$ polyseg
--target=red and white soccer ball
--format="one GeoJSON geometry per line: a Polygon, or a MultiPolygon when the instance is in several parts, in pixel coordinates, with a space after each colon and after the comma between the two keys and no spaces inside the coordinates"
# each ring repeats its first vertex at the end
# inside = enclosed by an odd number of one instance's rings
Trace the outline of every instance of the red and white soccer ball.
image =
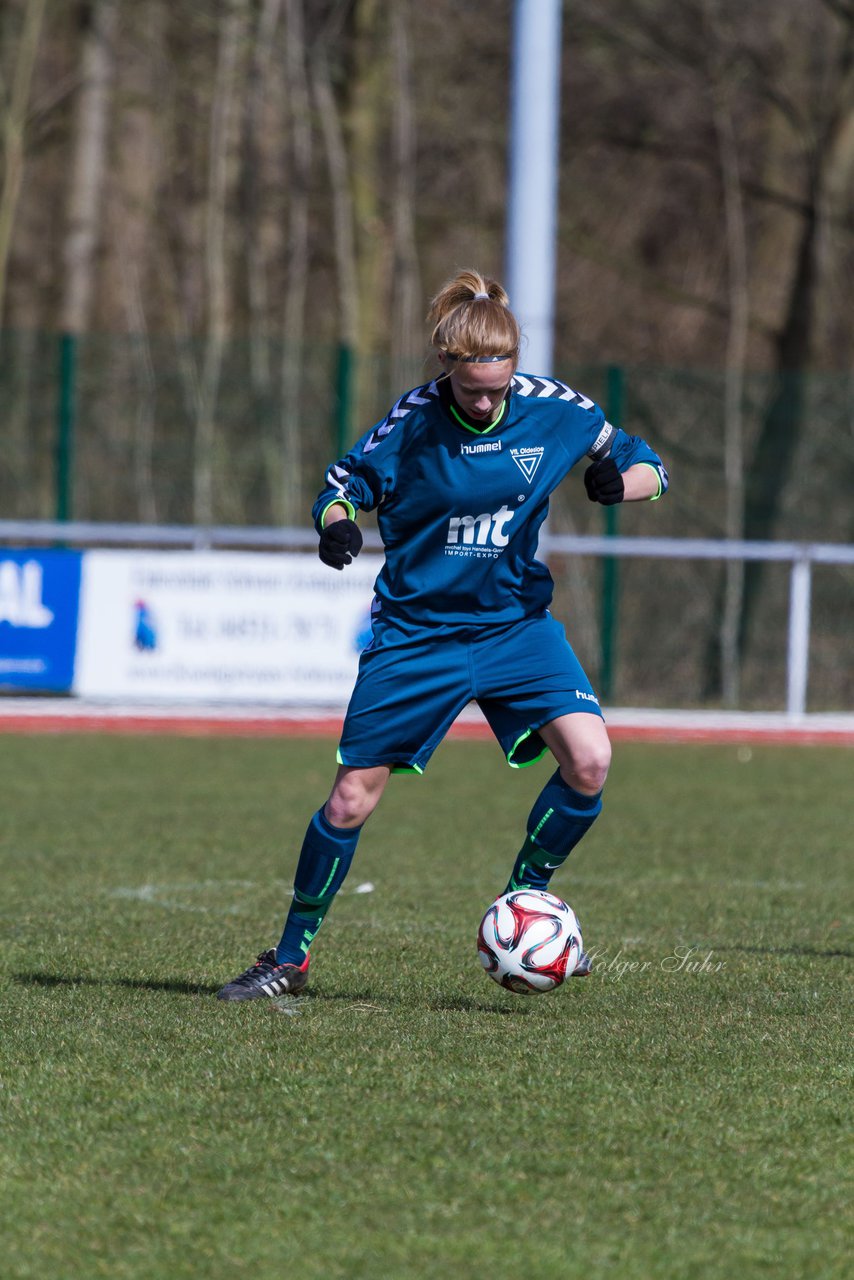
{"type": "Polygon", "coordinates": [[[519,994],[534,994],[550,991],[561,985],[567,976],[572,975],[582,952],[582,938],[578,921],[572,908],[558,897],[542,890],[520,889],[500,896],[486,911],[478,932],[478,951],[485,970],[501,986],[519,994]]]}

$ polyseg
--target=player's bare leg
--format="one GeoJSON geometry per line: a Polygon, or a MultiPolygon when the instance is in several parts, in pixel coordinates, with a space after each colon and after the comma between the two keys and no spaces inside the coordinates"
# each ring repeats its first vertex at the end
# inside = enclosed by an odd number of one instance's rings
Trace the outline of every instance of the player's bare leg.
{"type": "Polygon", "coordinates": [[[557,760],[561,776],[567,785],[584,795],[596,795],[602,791],[611,762],[611,747],[604,721],[600,716],[583,711],[562,716],[541,727],[538,733],[557,760]]]}
{"type": "Polygon", "coordinates": [[[366,768],[340,765],[332,790],[324,808],[325,817],[336,827],[348,829],[362,826],[378,804],[392,771],[388,765],[366,768]]]}
{"type": "Polygon", "coordinates": [[[219,992],[219,998],[234,1001],[298,993],[307,985],[310,959],[309,949],[336,894],[345,879],[354,855],[361,828],[378,803],[391,772],[388,766],[365,768],[340,766],[329,799],[310,821],[303,841],[294,881],[294,895],[279,945],[258,956],[254,964],[219,992]]]}

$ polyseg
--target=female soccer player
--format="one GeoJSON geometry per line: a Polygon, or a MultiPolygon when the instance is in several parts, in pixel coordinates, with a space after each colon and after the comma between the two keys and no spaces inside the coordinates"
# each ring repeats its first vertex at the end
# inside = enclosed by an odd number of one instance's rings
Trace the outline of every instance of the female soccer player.
{"type": "MultiPolygon", "coordinates": [[[[422,771],[459,712],[474,698],[513,767],[522,767],[550,751],[558,765],[533,806],[507,888],[544,888],[598,815],[611,752],[598,700],[558,621],[548,612],[554,588],[547,567],[536,559],[537,539],[552,493],[581,458],[591,459],[583,477],[589,499],[602,504],[658,499],[667,487],[667,473],[650,446],[607,422],[599,406],[554,378],[517,373],[521,331],[500,283],[465,270],[441,289],[431,305],[432,339],[442,371],[435,380],[406,393],[345,457],[331,466],[313,509],[321,561],[340,571],[362,548],[356,512],[376,509],[385,555],[372,608],[372,638],[364,651],[339,743],[337,775],[327,802],[311,817],[296,867],[293,899],[280,943],[219,992],[221,1000],[241,1000],[301,991],[308,980],[310,946],[350,866],[362,827],[378,803],[392,771],[422,771]]],[[[575,974],[590,972],[585,956],[575,974]]]]}

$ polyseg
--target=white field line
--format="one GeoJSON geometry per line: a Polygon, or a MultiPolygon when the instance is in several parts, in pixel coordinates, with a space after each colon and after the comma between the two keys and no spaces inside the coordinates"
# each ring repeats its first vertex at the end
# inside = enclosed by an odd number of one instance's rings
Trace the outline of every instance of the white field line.
{"type": "MultiPolygon", "coordinates": [[[[261,889],[272,890],[285,897],[293,897],[293,888],[276,881],[255,882],[240,880],[208,881],[165,884],[145,884],[138,886],[121,886],[107,892],[110,898],[142,902],[168,910],[202,914],[214,913],[218,914],[239,915],[243,913],[244,908],[234,904],[209,906],[185,901],[172,895],[202,893],[219,890],[229,891],[236,889],[252,890],[261,889]]],[[[368,881],[340,892],[355,895],[368,894],[374,892],[374,885],[368,881]]]]}
{"type": "MultiPolygon", "coordinates": [[[[207,880],[199,882],[151,884],[118,887],[107,892],[110,898],[144,903],[164,910],[197,914],[215,914],[236,916],[247,913],[247,905],[220,902],[210,905],[187,901],[185,895],[220,892],[225,895],[236,889],[250,891],[261,890],[272,891],[286,899],[293,895],[293,887],[281,881],[207,880]]],[[[625,888],[629,886],[677,886],[688,891],[740,891],[761,893],[846,892],[850,886],[840,881],[811,882],[768,879],[733,879],[725,877],[676,875],[634,875],[630,877],[581,872],[572,874],[570,886],[590,888],[625,888]]],[[[366,895],[375,892],[375,884],[363,881],[351,888],[347,886],[339,892],[346,896],[366,895]]],[[[440,927],[427,924],[415,927],[417,931],[441,931],[440,927]]],[[[569,884],[565,888],[558,884],[555,891],[567,895],[569,884]]],[[[413,928],[413,922],[408,922],[407,929],[413,928]]]]}

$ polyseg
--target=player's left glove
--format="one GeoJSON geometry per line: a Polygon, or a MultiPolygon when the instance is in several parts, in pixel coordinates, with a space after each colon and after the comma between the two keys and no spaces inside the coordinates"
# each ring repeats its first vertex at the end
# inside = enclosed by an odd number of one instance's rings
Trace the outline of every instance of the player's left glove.
{"type": "Polygon", "coordinates": [[[592,463],[584,472],[584,480],[589,500],[608,506],[623,502],[625,488],[623,478],[613,458],[608,457],[592,463]]]}
{"type": "Polygon", "coordinates": [[[319,556],[324,563],[338,570],[351,563],[353,558],[359,554],[363,544],[362,534],[355,522],[350,519],[342,519],[332,523],[324,528],[320,535],[319,556]]]}

